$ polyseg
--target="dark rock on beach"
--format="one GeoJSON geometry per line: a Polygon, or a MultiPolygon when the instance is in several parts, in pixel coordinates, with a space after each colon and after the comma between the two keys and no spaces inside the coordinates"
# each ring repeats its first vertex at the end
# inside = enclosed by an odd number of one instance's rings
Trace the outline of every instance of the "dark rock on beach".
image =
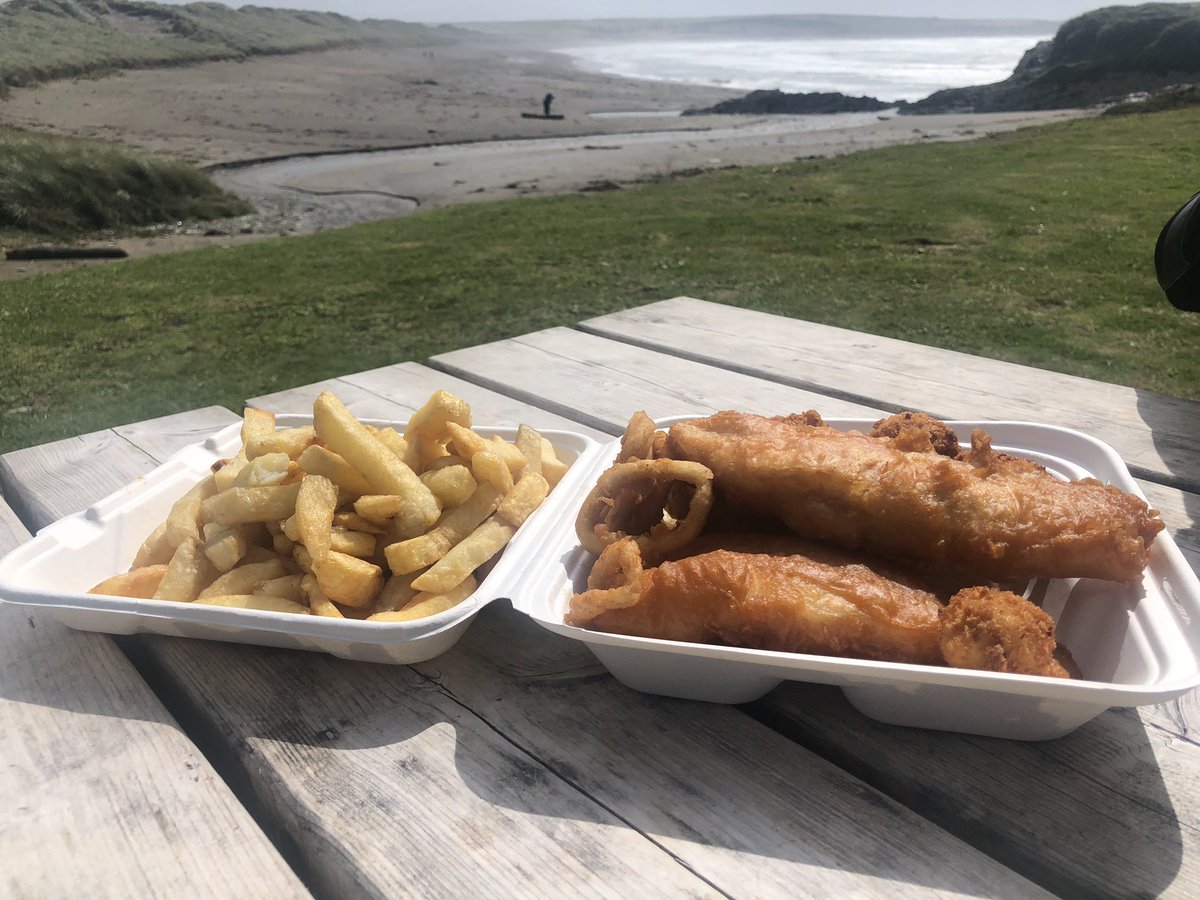
{"type": "Polygon", "coordinates": [[[851,97],[841,93],[786,93],[779,90],[756,90],[743,97],[723,101],[709,107],[684,110],[683,115],[738,114],[753,114],[800,115],[879,111],[896,107],[897,103],[888,103],[872,97],[851,97]]]}

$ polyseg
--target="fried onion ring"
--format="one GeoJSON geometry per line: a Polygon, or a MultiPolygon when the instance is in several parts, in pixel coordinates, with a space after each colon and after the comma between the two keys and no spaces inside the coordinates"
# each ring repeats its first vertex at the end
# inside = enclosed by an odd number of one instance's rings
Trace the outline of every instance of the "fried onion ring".
{"type": "Polygon", "coordinates": [[[625,462],[640,459],[653,459],[655,439],[657,433],[654,422],[644,411],[639,410],[633,414],[629,421],[621,439],[618,462],[625,462]]]}
{"type": "Polygon", "coordinates": [[[564,620],[567,624],[579,627],[586,627],[599,615],[607,610],[628,608],[637,604],[642,597],[645,573],[640,552],[635,541],[629,537],[606,546],[593,566],[588,579],[588,590],[572,597],[567,615],[564,620]]]}
{"type": "Polygon", "coordinates": [[[652,566],[696,538],[704,526],[714,499],[711,470],[699,463],[666,459],[655,459],[616,463],[603,473],[582,505],[576,521],[576,531],[582,547],[589,552],[599,554],[608,546],[626,537],[633,537],[644,560],[652,566]],[[679,493],[681,489],[691,490],[685,508],[679,493]],[[666,511],[669,503],[674,511],[684,510],[682,517],[666,511]]]}

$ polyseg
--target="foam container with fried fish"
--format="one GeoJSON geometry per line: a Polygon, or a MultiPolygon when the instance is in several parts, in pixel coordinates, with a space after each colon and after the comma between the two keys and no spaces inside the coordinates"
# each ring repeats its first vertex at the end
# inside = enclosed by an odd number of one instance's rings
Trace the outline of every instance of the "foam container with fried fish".
{"type": "Polygon", "coordinates": [[[724,413],[649,423],[638,419],[594,466],[592,489],[546,551],[551,564],[531,576],[515,603],[549,629],[584,641],[618,680],[645,692],[733,704],[758,698],[785,680],[836,684],[864,714],[888,723],[1030,740],[1060,737],[1109,708],[1159,703],[1200,685],[1200,584],[1114,450],[1081,432],[1028,422],[937,422],[921,416],[822,421],[816,414],[771,418],[724,413]]]}

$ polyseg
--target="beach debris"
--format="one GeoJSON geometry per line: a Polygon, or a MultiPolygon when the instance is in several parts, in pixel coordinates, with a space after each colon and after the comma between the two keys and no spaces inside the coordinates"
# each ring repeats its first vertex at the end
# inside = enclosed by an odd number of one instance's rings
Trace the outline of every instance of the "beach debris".
{"type": "Polygon", "coordinates": [[[128,257],[128,252],[119,247],[108,246],[43,245],[39,246],[9,249],[6,253],[6,259],[11,260],[93,259],[119,259],[128,257]]]}
{"type": "Polygon", "coordinates": [[[580,191],[587,192],[600,192],[622,190],[621,185],[614,181],[606,179],[597,179],[589,182],[579,189],[580,191]]]}

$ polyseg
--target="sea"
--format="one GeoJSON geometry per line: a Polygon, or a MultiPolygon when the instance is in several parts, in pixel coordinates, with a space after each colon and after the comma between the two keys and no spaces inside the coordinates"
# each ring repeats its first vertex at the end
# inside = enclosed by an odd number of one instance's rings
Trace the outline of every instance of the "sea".
{"type": "Polygon", "coordinates": [[[838,92],[851,96],[869,96],[885,101],[902,100],[917,101],[940,89],[993,83],[1008,78],[1024,53],[1040,41],[1053,37],[1053,32],[1044,35],[818,39],[687,41],[652,41],[578,46],[558,49],[586,70],[626,77],[719,86],[742,90],[777,89],[790,93],[838,92]]]}

